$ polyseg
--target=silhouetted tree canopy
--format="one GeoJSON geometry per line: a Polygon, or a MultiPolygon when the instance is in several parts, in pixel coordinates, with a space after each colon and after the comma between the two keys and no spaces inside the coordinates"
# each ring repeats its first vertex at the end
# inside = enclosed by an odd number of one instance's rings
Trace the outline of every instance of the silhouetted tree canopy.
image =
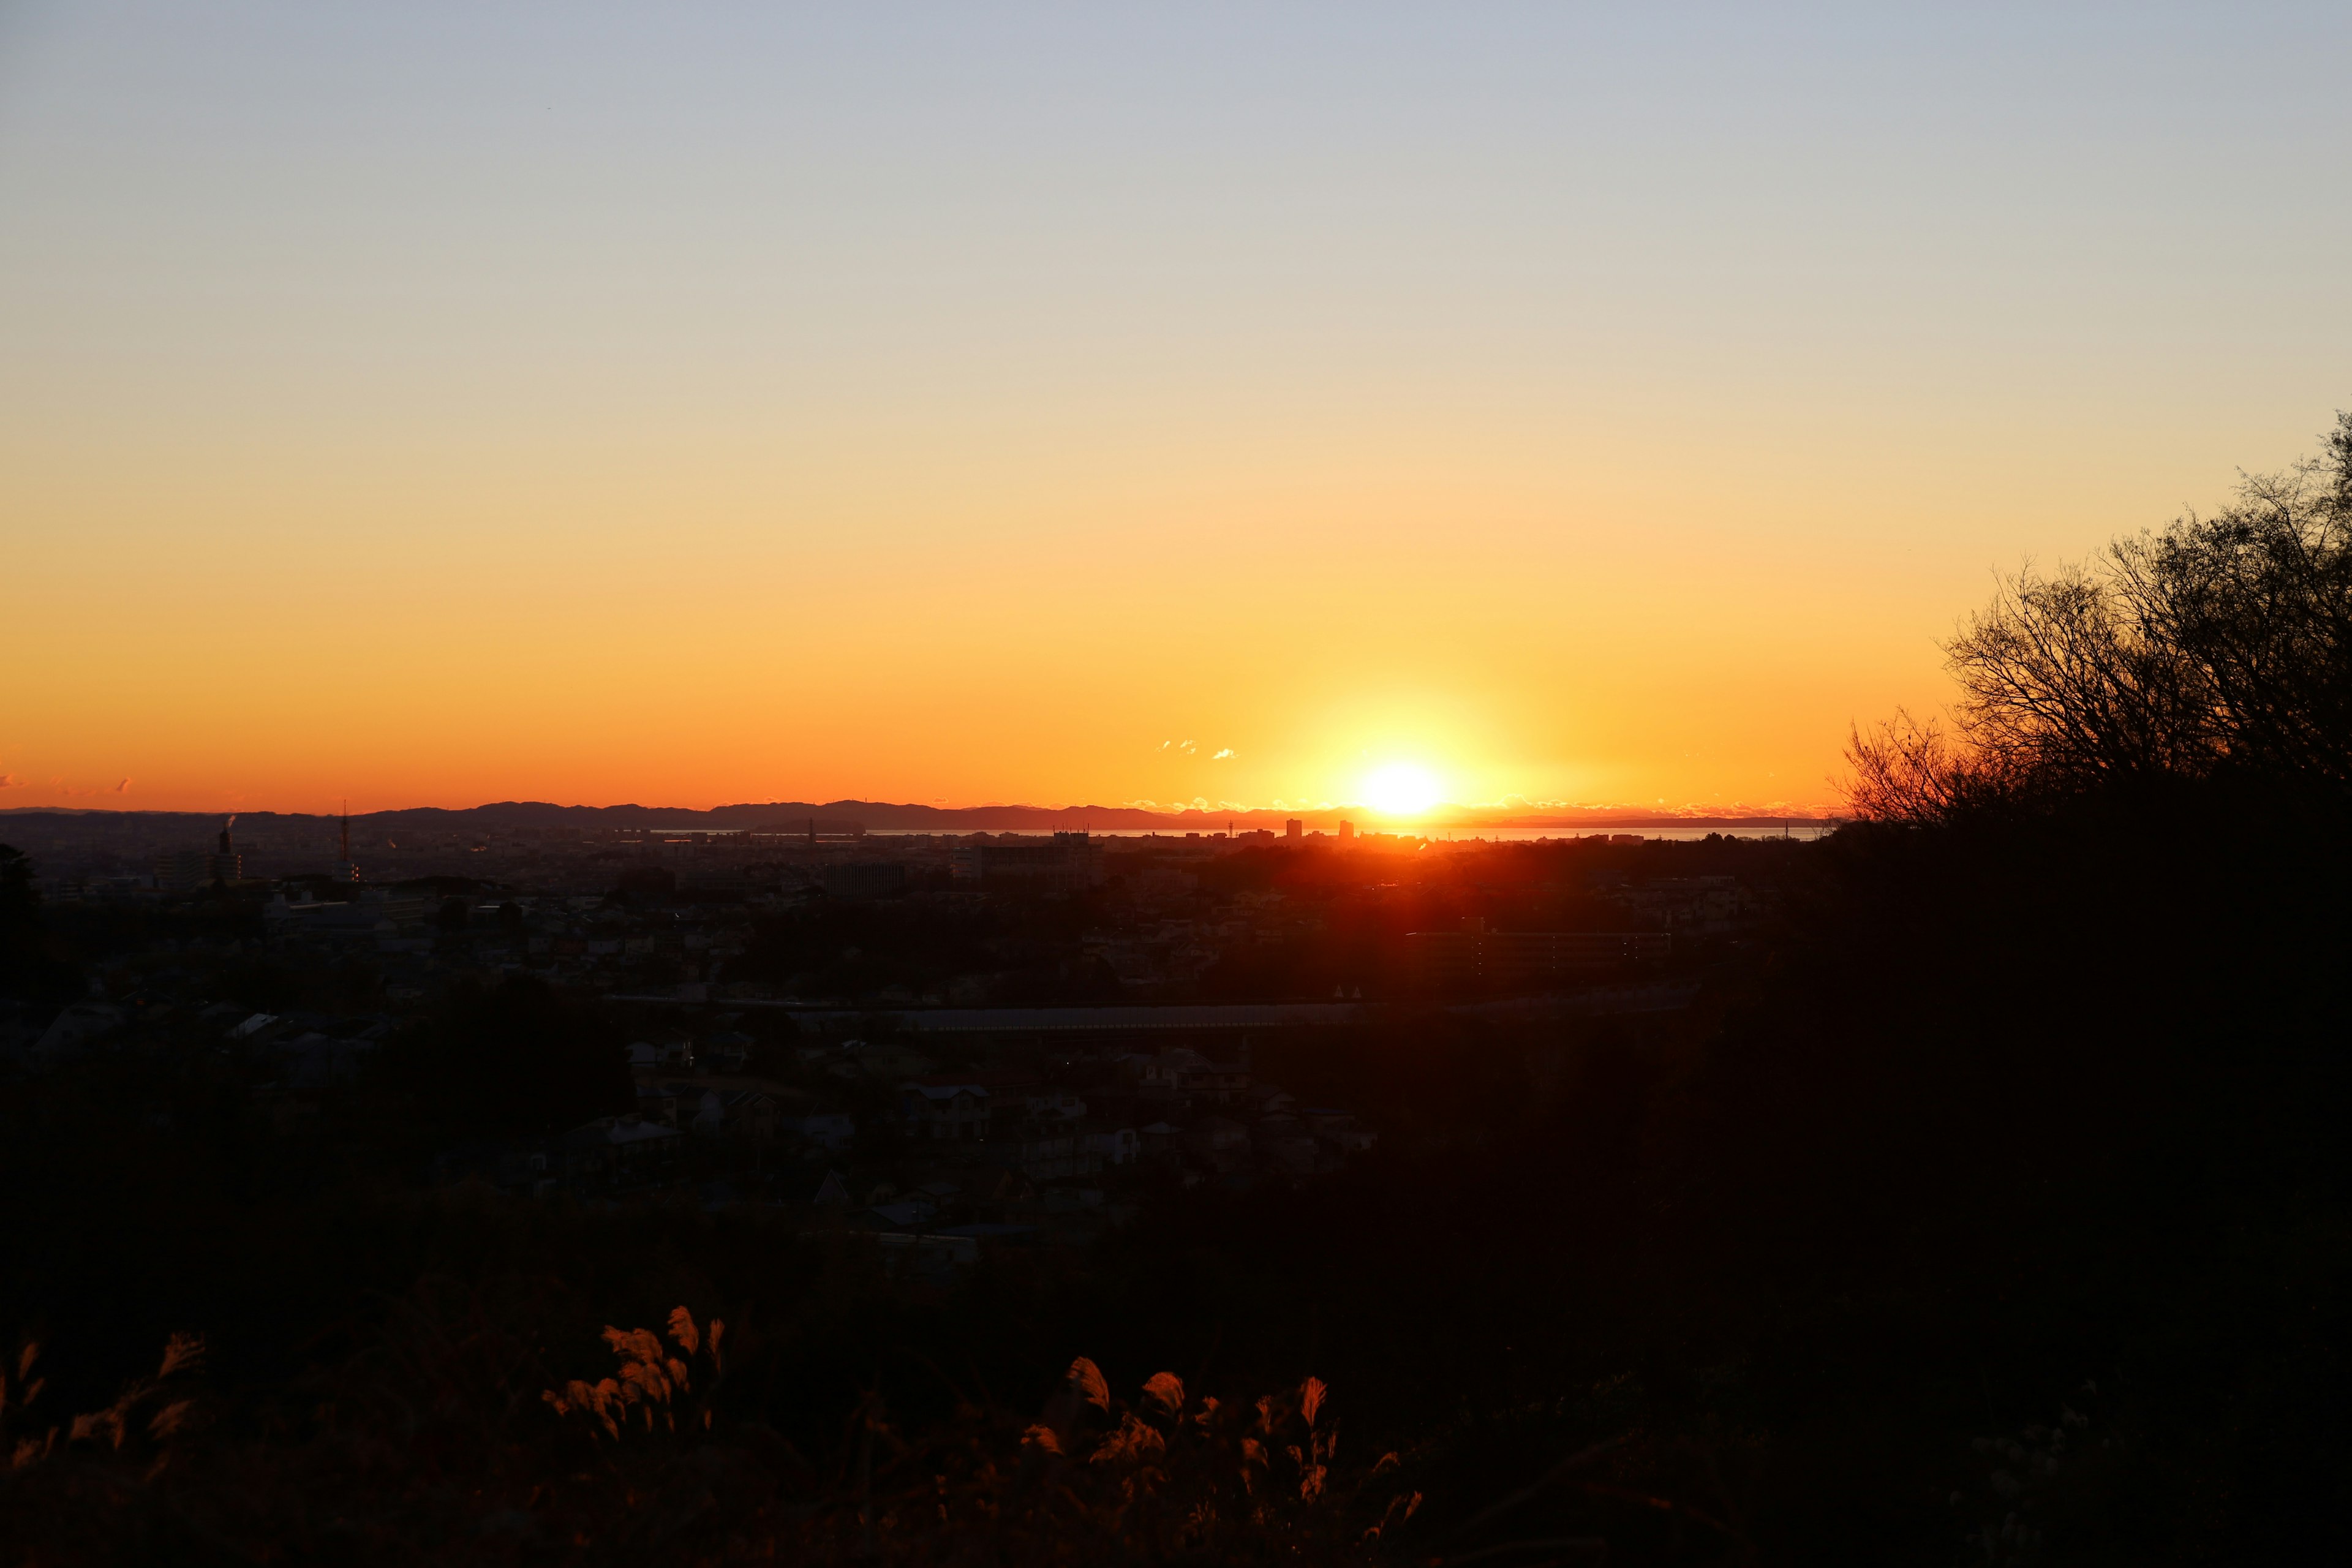
{"type": "Polygon", "coordinates": [[[384,1087],[403,1092],[453,1136],[532,1135],[562,1131],[594,1118],[635,1110],[635,1092],[622,1042],[606,1015],[570,1000],[533,976],[510,975],[493,984],[458,987],[438,1008],[382,1049],[375,1068],[384,1087]]]}
{"type": "Polygon", "coordinates": [[[33,865],[26,854],[12,846],[0,843],[0,933],[13,940],[22,936],[37,923],[38,894],[33,884],[33,865]]]}
{"type": "Polygon", "coordinates": [[[0,994],[43,1001],[63,1000],[79,993],[81,984],[68,952],[46,930],[33,860],[18,848],[0,843],[0,994]]]}
{"type": "Polygon", "coordinates": [[[2328,437],[2328,455],[2276,475],[2246,477],[2224,509],[2116,542],[2099,561],[2042,573],[2029,566],[2002,582],[1990,605],[1970,617],[1945,651],[1959,689],[1954,733],[1905,716],[1853,742],[1852,805],[1864,818],[1917,822],[1966,805],[2106,788],[2214,783],[2238,795],[2317,805],[2352,790],[2352,413],[2328,437]]]}
{"type": "Polygon", "coordinates": [[[39,929],[37,891],[33,885],[30,858],[16,847],[0,843],[0,985],[13,991],[20,985],[35,962],[39,929]]]}

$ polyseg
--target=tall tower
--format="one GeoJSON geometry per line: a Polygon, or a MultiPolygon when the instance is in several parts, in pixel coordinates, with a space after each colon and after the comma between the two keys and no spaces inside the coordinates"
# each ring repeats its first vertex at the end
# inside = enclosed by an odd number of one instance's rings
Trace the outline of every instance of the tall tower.
{"type": "Polygon", "coordinates": [[[224,883],[238,881],[241,875],[241,861],[234,847],[231,831],[236,817],[233,813],[226,821],[217,837],[215,852],[209,858],[208,880],[224,883]]]}
{"type": "Polygon", "coordinates": [[[349,825],[348,800],[343,803],[340,822],[340,859],[335,868],[333,875],[336,881],[357,882],[361,879],[358,868],[352,859],[349,825]]]}

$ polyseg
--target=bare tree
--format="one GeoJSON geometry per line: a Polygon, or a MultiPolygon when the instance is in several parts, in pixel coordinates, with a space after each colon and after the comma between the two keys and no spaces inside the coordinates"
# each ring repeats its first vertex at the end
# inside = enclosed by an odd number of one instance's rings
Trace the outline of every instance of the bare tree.
{"type": "Polygon", "coordinates": [[[2181,725],[2172,650],[2151,637],[2116,591],[2112,573],[2069,565],[2045,575],[2029,566],[2001,581],[1990,606],[1974,615],[1945,651],[1961,693],[1956,708],[1962,734],[1974,748],[2024,777],[2088,779],[2196,766],[2197,735],[2181,725]]]}
{"type": "Polygon", "coordinates": [[[1988,788],[1990,781],[1980,776],[1982,759],[1931,719],[1921,721],[1901,710],[1867,733],[1853,731],[1844,754],[1852,773],[1845,785],[1850,809],[1863,820],[1920,824],[1944,817],[1988,788]]]}
{"type": "Polygon", "coordinates": [[[2120,542],[2112,552],[2114,592],[2148,637],[2174,652],[2181,722],[2200,729],[2210,763],[2264,774],[2305,776],[2341,785],[2352,782],[2352,416],[2347,416],[2330,443],[2339,467],[2307,462],[2284,475],[2246,479],[2234,503],[2210,519],[2185,519],[2162,533],[2120,542]]]}
{"type": "Polygon", "coordinates": [[[1851,805],[1862,817],[1917,822],[1945,816],[1973,800],[2032,789],[2074,791],[2132,778],[2231,776],[2279,785],[2352,787],[2352,415],[2339,415],[2325,459],[2303,462],[2282,475],[2243,477],[2233,502],[2210,517],[2187,516],[2162,531],[2117,541],[2097,563],[2041,573],[2030,565],[2000,582],[1992,603],[1967,621],[1945,651],[1959,689],[1952,735],[1903,715],[1849,746],[1851,805]]]}

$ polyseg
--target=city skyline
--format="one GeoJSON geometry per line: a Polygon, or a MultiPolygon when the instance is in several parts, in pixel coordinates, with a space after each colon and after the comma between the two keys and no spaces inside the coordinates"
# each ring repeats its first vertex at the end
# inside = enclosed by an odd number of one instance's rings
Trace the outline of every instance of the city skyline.
{"type": "Polygon", "coordinates": [[[1175,826],[1197,836],[1235,825],[1256,829],[1302,818],[1318,830],[1349,823],[1370,831],[1404,833],[1487,826],[1509,829],[1683,824],[1707,826],[1790,821],[1831,826],[1843,819],[1839,812],[1735,807],[1664,810],[1643,806],[1513,801],[1465,804],[1439,801],[1410,811],[1358,803],[1299,801],[1269,805],[995,802],[956,805],[845,799],[823,802],[775,800],[719,803],[709,807],[661,802],[583,803],[499,801],[449,806],[435,805],[374,805],[353,811],[341,802],[324,809],[247,806],[229,811],[116,805],[37,805],[0,807],[0,818],[112,818],[127,822],[263,823],[358,821],[479,822],[487,828],[587,816],[598,831],[794,834],[810,813],[824,813],[820,835],[1084,830],[1126,833],[1175,826]]]}

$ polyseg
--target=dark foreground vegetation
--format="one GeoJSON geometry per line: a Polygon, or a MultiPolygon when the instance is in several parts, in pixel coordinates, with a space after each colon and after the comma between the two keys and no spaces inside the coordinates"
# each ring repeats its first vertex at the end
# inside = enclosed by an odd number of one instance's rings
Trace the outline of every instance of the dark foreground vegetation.
{"type": "MultiPolygon", "coordinates": [[[[1585,1028],[1542,1041],[1409,1022],[1361,1066],[1442,1125],[1293,1188],[1166,1190],[1088,1251],[992,1254],[950,1288],[892,1282],[851,1237],[806,1234],[751,1210],[647,1204],[602,1211],[420,1188],[359,1155],[285,1164],[214,1066],[117,1058],[8,1084],[0,1143],[11,1201],[0,1311],[34,1343],[6,1367],[5,1546],[17,1563],[1314,1562],[1429,1563],[2312,1563],[2352,1560],[2352,1171],[2347,877],[2352,862],[2352,421],[2320,462],[2077,572],[2017,580],[1953,645],[1961,695],[1950,730],[1903,721],[1854,742],[1856,824],[1796,854],[1780,929],[1667,1029],[1585,1028]]],[[[68,965],[13,868],[1,914],[14,987],[51,985],[68,965]]]]}

